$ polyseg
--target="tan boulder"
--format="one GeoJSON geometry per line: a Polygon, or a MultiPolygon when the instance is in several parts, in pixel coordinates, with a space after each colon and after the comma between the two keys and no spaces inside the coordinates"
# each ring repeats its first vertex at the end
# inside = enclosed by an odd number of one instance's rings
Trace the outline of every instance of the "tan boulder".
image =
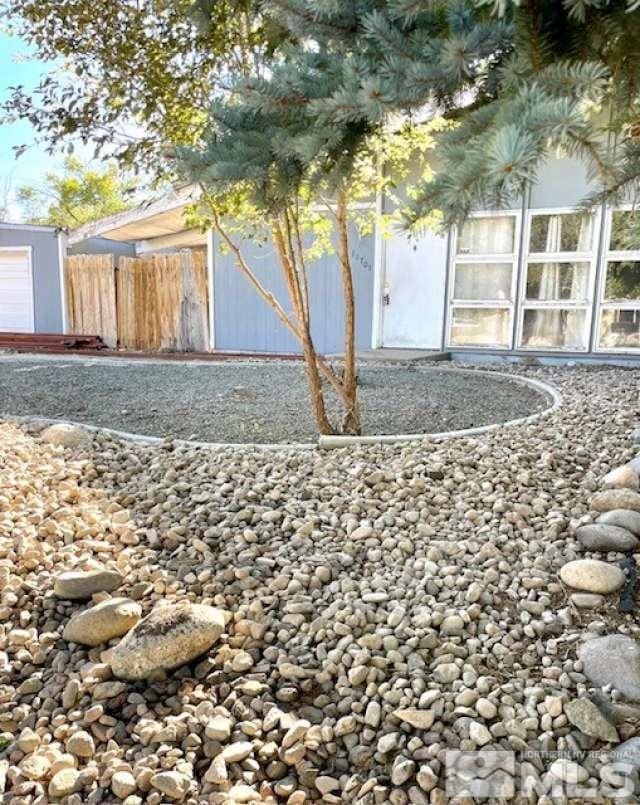
{"type": "Polygon", "coordinates": [[[81,427],[67,423],[59,423],[47,427],[41,434],[41,439],[50,444],[67,448],[89,448],[92,442],[92,437],[90,432],[81,427]]]}
{"type": "Polygon", "coordinates": [[[147,678],[156,671],[174,669],[203,654],[220,638],[225,628],[225,615],[223,611],[209,606],[184,602],[158,607],[141,621],[112,649],[103,656],[109,663],[115,676],[126,680],[138,680],[147,678]]]}
{"type": "Polygon", "coordinates": [[[142,609],[139,603],[126,598],[110,598],[74,615],[67,624],[63,633],[63,638],[68,641],[91,646],[96,646],[123,635],[130,631],[141,618],[142,609]]]}
{"type": "Polygon", "coordinates": [[[593,593],[606,594],[614,592],[622,587],[625,582],[625,575],[619,567],[599,560],[591,559],[570,561],[562,567],[560,571],[561,580],[570,587],[587,592],[593,593]]]}
{"type": "Polygon", "coordinates": [[[622,509],[640,511],[640,493],[631,489],[617,488],[619,489],[608,489],[596,494],[591,501],[591,509],[598,512],[605,512],[613,510],[622,509]]]}

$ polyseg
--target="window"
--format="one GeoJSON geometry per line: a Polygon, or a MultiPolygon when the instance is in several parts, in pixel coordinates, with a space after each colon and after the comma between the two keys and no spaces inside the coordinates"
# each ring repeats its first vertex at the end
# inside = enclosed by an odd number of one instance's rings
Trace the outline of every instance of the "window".
{"type": "Polygon", "coordinates": [[[469,219],[456,233],[453,262],[453,277],[450,290],[449,342],[451,346],[510,347],[513,316],[515,269],[518,238],[518,216],[511,213],[503,215],[479,216],[469,219]]]}
{"type": "Polygon", "coordinates": [[[595,220],[592,214],[576,212],[534,212],[529,214],[529,222],[523,271],[519,339],[519,347],[532,349],[584,351],[588,348],[595,255],[595,220]]]}
{"type": "Polygon", "coordinates": [[[598,338],[597,345],[599,350],[619,350],[623,351],[640,349],[640,212],[629,210],[614,210],[609,212],[607,224],[604,264],[600,296],[598,338]]]}

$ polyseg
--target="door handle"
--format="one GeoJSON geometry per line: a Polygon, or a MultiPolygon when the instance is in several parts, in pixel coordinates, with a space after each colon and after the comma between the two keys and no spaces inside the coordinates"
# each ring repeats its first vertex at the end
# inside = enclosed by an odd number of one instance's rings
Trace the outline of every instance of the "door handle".
{"type": "Polygon", "coordinates": [[[388,293],[384,293],[382,299],[383,305],[388,306],[390,303],[390,294],[388,293]]]}

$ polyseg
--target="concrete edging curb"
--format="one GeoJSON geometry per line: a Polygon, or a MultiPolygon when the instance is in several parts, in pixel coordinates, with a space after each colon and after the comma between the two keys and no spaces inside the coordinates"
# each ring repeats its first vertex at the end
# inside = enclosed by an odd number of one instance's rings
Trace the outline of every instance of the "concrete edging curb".
{"type": "Polygon", "coordinates": [[[548,415],[559,408],[562,403],[562,396],[556,388],[543,381],[502,372],[483,370],[456,368],[441,369],[441,371],[461,372],[486,375],[493,377],[497,376],[522,385],[527,385],[547,395],[551,398],[552,403],[549,407],[528,416],[477,427],[436,433],[371,435],[365,436],[332,435],[326,436],[321,435],[318,440],[318,447],[322,449],[332,449],[358,445],[378,445],[429,440],[440,441],[450,438],[462,437],[478,435],[506,427],[527,424],[548,415]]]}
{"type": "Polygon", "coordinates": [[[187,440],[168,437],[159,437],[133,433],[71,420],[56,419],[34,416],[20,416],[0,415],[0,419],[9,422],[49,426],[59,424],[66,424],[78,427],[93,433],[104,433],[122,440],[152,446],[158,446],[169,442],[179,447],[199,448],[215,450],[232,449],[239,451],[248,450],[307,450],[318,446],[314,443],[277,443],[273,444],[265,443],[215,443],[187,440]]]}

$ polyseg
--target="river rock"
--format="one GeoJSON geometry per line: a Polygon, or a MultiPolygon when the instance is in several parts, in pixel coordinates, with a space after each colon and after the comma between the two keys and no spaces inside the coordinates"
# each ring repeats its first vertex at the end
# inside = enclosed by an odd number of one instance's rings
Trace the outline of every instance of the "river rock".
{"type": "Polygon", "coordinates": [[[593,551],[612,551],[625,552],[636,549],[640,543],[632,533],[621,527],[604,523],[596,523],[579,527],[576,531],[576,536],[585,549],[593,551]]]}
{"type": "Polygon", "coordinates": [[[600,523],[619,527],[627,530],[636,536],[640,537],[640,512],[623,509],[615,509],[604,513],[599,516],[597,522],[600,523]]]}
{"type": "Polygon", "coordinates": [[[616,728],[605,717],[596,705],[590,699],[582,698],[565,703],[564,711],[569,721],[586,735],[611,743],[618,741],[619,737],[616,728]]]}
{"type": "Polygon", "coordinates": [[[58,798],[66,797],[74,792],[78,784],[80,773],[77,769],[70,767],[65,767],[56,772],[50,780],[48,788],[48,792],[51,797],[58,798]]]}
{"type": "Polygon", "coordinates": [[[416,708],[405,708],[394,711],[394,716],[415,728],[425,730],[430,728],[433,724],[435,716],[434,712],[430,710],[423,710],[416,708]]]}
{"type": "Polygon", "coordinates": [[[618,634],[588,639],[578,650],[578,658],[582,661],[585,675],[595,686],[602,687],[610,685],[632,701],[640,701],[640,645],[630,637],[618,634]]]}
{"type": "Polygon", "coordinates": [[[150,780],[151,785],[163,794],[173,800],[180,801],[185,797],[189,790],[191,782],[187,776],[177,771],[162,771],[153,775],[150,780]]]}
{"type": "Polygon", "coordinates": [[[90,432],[81,427],[66,423],[57,423],[46,428],[41,434],[41,439],[50,444],[67,448],[90,448],[92,441],[92,437],[90,432]]]}
{"type": "Polygon", "coordinates": [[[96,646],[127,633],[140,620],[142,609],[140,604],[125,598],[112,598],[101,602],[90,608],[74,615],[67,624],[63,633],[63,638],[68,641],[91,646],[96,646]]]}
{"type": "Polygon", "coordinates": [[[603,479],[603,486],[606,488],[623,488],[637,490],[640,485],[638,473],[631,467],[628,464],[623,466],[616,468],[605,475],[603,479]]]}
{"type": "Polygon", "coordinates": [[[87,570],[71,570],[62,572],[54,580],[54,593],[58,598],[72,600],[85,600],[90,598],[97,592],[112,592],[122,584],[123,578],[118,571],[104,568],[87,570]]]}
{"type": "Polygon", "coordinates": [[[154,671],[174,669],[203,654],[221,637],[225,627],[225,617],[223,611],[207,605],[182,602],[174,605],[158,607],[136,625],[108,654],[108,661],[115,676],[126,680],[136,680],[148,678],[154,671]]]}
{"type": "Polygon", "coordinates": [[[628,740],[620,744],[609,753],[609,761],[612,763],[628,764],[633,772],[640,770],[640,737],[633,737],[628,740]]]}
{"type": "Polygon", "coordinates": [[[630,489],[608,489],[596,494],[591,501],[591,509],[598,512],[605,512],[617,509],[627,509],[640,512],[640,493],[630,489]]]}
{"type": "Polygon", "coordinates": [[[563,566],[560,571],[561,580],[568,586],[578,590],[595,593],[606,594],[611,593],[621,588],[625,581],[625,576],[621,569],[614,565],[599,560],[589,559],[571,561],[563,566]]]}
{"type": "Polygon", "coordinates": [[[570,598],[571,602],[577,607],[581,609],[599,608],[605,602],[605,598],[602,595],[590,593],[573,593],[570,598]]]}

